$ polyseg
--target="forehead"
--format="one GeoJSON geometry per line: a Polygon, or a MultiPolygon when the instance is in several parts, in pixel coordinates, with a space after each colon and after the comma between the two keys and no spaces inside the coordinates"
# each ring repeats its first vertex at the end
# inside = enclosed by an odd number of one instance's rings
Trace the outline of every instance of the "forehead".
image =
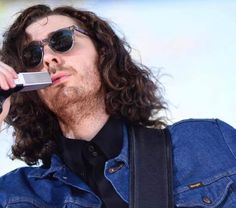
{"type": "Polygon", "coordinates": [[[45,38],[49,35],[48,34],[59,29],[67,27],[72,25],[76,25],[77,24],[75,20],[74,19],[67,16],[59,15],[51,15],[46,17],[45,17],[34,22],[27,27],[26,28],[26,33],[30,36],[32,40],[40,40],[45,38]]]}

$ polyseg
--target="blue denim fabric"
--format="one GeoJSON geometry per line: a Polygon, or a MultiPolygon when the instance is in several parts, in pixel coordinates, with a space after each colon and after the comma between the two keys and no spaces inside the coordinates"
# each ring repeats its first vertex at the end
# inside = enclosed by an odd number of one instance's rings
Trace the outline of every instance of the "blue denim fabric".
{"type": "Polygon", "coordinates": [[[232,208],[236,208],[236,130],[227,124],[219,120],[190,120],[179,122],[170,127],[172,137],[174,161],[174,176],[175,198],[176,207],[209,207],[213,208],[217,207],[232,208]]]}
{"type": "MultiPolygon", "coordinates": [[[[169,127],[172,137],[174,161],[174,191],[176,207],[208,207],[213,208],[217,207],[232,208],[236,208],[236,163],[235,159],[236,151],[236,130],[227,124],[219,120],[211,120],[193,119],[179,122],[169,127]]],[[[54,155],[52,159],[51,167],[47,170],[42,167],[32,167],[20,168],[7,174],[0,178],[0,207],[17,208],[30,208],[34,207],[41,208],[80,208],[84,207],[97,208],[101,207],[101,201],[81,179],[70,171],[62,162],[58,156],[54,155]]],[[[128,160],[128,139],[126,127],[124,129],[124,143],[120,154],[115,158],[106,162],[104,173],[105,177],[110,181],[121,198],[128,202],[129,167],[128,160]]]]}

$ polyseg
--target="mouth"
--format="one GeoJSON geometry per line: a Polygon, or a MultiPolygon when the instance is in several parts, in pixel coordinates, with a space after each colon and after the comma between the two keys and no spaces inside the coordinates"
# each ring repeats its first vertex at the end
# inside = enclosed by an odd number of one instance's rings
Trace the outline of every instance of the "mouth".
{"type": "Polygon", "coordinates": [[[67,78],[71,75],[64,72],[58,72],[60,73],[56,73],[56,74],[51,76],[52,81],[52,85],[56,85],[61,83],[67,79],[67,78]]]}

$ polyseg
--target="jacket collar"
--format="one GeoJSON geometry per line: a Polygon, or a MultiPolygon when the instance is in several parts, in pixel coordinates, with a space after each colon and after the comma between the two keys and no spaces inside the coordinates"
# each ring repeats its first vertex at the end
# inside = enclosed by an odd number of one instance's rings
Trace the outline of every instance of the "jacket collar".
{"type": "MultiPolygon", "coordinates": [[[[76,184],[83,189],[90,190],[90,188],[81,180],[79,176],[77,176],[70,171],[65,165],[62,161],[59,156],[54,154],[51,159],[51,164],[49,168],[44,168],[43,166],[32,169],[28,176],[40,179],[42,179],[55,176],[56,177],[62,181],[68,183],[68,180],[65,180],[65,178],[70,180],[76,178],[76,184]]],[[[124,162],[129,168],[128,155],[128,137],[127,128],[124,124],[123,131],[123,145],[121,151],[119,155],[113,159],[110,160],[106,162],[109,163],[109,161],[116,161],[120,162],[120,161],[124,162]]],[[[71,183],[73,183],[72,180],[71,183]]]]}

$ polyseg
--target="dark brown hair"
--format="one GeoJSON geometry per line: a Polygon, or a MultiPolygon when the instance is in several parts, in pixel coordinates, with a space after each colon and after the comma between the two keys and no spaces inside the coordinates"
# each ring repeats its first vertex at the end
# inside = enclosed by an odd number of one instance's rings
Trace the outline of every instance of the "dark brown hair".
{"type": "MultiPolygon", "coordinates": [[[[162,127],[164,123],[161,117],[158,117],[160,111],[164,109],[166,105],[162,98],[158,82],[153,79],[150,70],[146,67],[140,64],[136,64],[131,58],[130,53],[131,49],[127,43],[116,35],[109,24],[90,11],[84,11],[69,7],[58,7],[52,10],[47,5],[36,5],[23,10],[4,36],[2,52],[2,61],[14,68],[18,73],[24,70],[21,61],[20,56],[24,41],[26,37],[25,31],[26,27],[37,20],[50,15],[58,14],[68,16],[75,19],[78,23],[89,35],[96,47],[99,57],[98,66],[100,73],[103,86],[105,90],[105,101],[107,113],[113,116],[120,117],[134,125],[162,127]]],[[[45,164],[49,164],[52,153],[57,153],[58,149],[56,139],[57,134],[60,130],[56,116],[41,102],[36,92],[16,93],[12,98],[12,103],[9,115],[5,121],[14,128],[15,143],[12,147],[13,158],[21,159],[30,165],[36,164],[40,160],[45,164]]]]}

